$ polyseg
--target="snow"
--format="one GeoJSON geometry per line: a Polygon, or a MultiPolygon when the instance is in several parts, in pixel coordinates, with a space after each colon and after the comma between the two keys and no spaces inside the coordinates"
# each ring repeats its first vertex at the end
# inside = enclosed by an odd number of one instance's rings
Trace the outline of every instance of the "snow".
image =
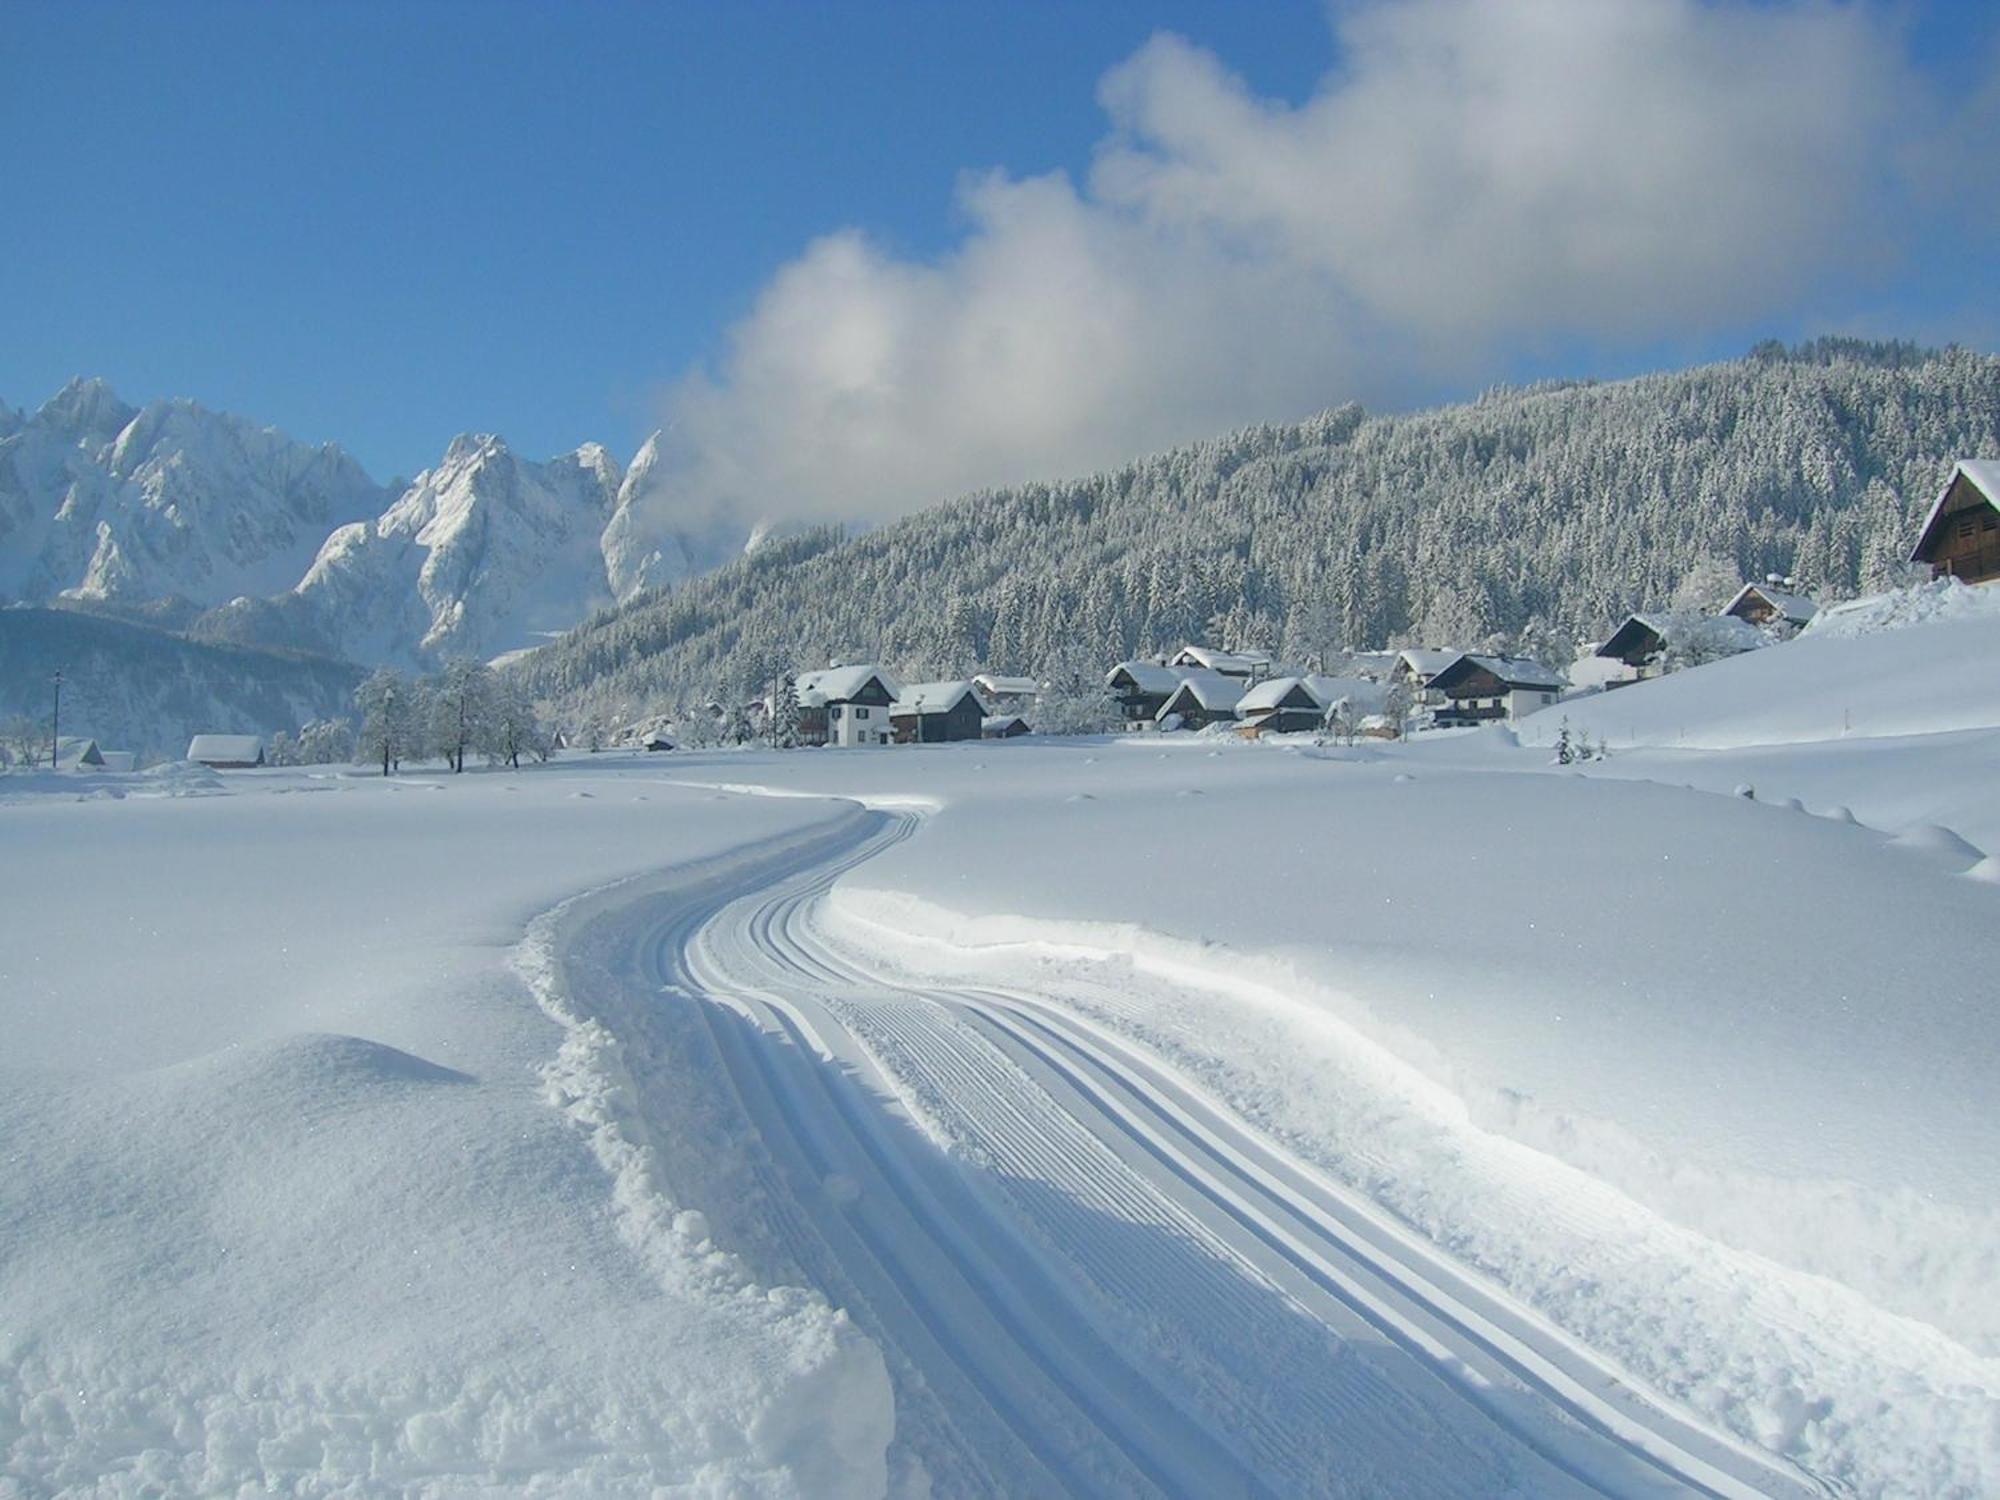
{"type": "Polygon", "coordinates": [[[1968,482],[1994,506],[2000,509],[2000,459],[1962,459],[1957,462],[1923,521],[1914,534],[1920,541],[1926,538],[1961,478],[1968,482]]]}
{"type": "Polygon", "coordinates": [[[1184,695],[1202,708],[1211,711],[1231,710],[1237,706],[1248,687],[1243,679],[1205,668],[1184,668],[1174,695],[1162,708],[1162,715],[1177,712],[1176,705],[1184,695]]]}
{"type": "Polygon", "coordinates": [[[1860,609],[1770,649],[1563,705],[1508,729],[1345,749],[1152,736],[903,747],[867,757],[762,751],[565,759],[535,772],[381,778],[285,771],[0,777],[1,866],[2,1141],[23,1143],[0,1188],[0,1438],[31,1490],[659,1490],[700,1494],[1372,1493],[1981,1496],[2000,1488],[2000,1126],[1993,1114],[2000,727],[2000,609],[1935,589],[1860,609]],[[1564,716],[1615,753],[1565,768],[1549,752],[1564,716]]]}
{"type": "Polygon", "coordinates": [[[892,712],[901,715],[948,712],[967,696],[976,694],[974,683],[968,680],[904,683],[892,706],[892,712]]]}
{"type": "Polygon", "coordinates": [[[892,700],[902,697],[902,689],[897,682],[879,667],[872,665],[858,665],[823,669],[800,674],[795,682],[802,704],[811,693],[818,701],[828,703],[850,701],[867,686],[871,679],[879,682],[892,700]]]}
{"type": "Polygon", "coordinates": [[[1137,691],[1144,693],[1164,694],[1173,692],[1189,673],[1189,668],[1163,666],[1158,663],[1138,660],[1129,660],[1118,663],[1106,676],[1107,686],[1122,675],[1129,680],[1137,691]]]}
{"type": "MultiPolygon", "coordinates": [[[[532,938],[509,967],[526,922],[565,897],[677,862],[680,870],[822,825],[832,809],[679,791],[639,772],[571,762],[531,775],[377,779],[261,771],[224,779],[183,766],[136,782],[183,794],[76,804],[0,782],[0,908],[0,1022],[7,1032],[0,1123],[0,1470],[35,1493],[67,1488],[107,1494],[648,1491],[814,1497],[881,1494],[891,1414],[879,1356],[820,1296],[754,1273],[715,1245],[674,1193],[687,1149],[632,1129],[634,1089],[671,1059],[606,1026],[615,996],[598,991],[592,1016],[564,1008],[562,975],[532,938]]],[[[536,929],[537,938],[590,915],[573,907],[536,929]]],[[[726,1195],[733,1179],[708,1164],[704,1180],[726,1195]]],[[[693,1135],[704,1123],[686,1110],[671,1124],[693,1135]]]]}
{"type": "Polygon", "coordinates": [[[1776,610],[1781,618],[1795,624],[1802,625],[1810,622],[1818,611],[1818,603],[1802,595],[1782,591],[1768,585],[1752,583],[1744,586],[1720,612],[1725,616],[1733,616],[1738,606],[1753,595],[1776,610]]]}

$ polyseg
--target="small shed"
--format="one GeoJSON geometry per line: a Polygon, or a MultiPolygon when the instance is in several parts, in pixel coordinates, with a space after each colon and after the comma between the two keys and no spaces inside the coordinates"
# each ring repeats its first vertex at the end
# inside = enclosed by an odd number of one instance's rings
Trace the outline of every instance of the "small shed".
{"type": "Polygon", "coordinates": [[[1936,577],[1952,576],[1968,583],[1982,583],[2000,579],[2000,460],[1958,460],[1951,476],[1926,517],[1909,560],[1930,565],[1936,577]]]}
{"type": "Polygon", "coordinates": [[[191,740],[185,759],[212,769],[243,769],[265,765],[265,752],[261,739],[253,735],[227,734],[198,734],[191,740]]]}
{"type": "Polygon", "coordinates": [[[125,750],[100,750],[103,767],[108,772],[129,773],[137,768],[137,752],[125,750]]]}
{"type": "Polygon", "coordinates": [[[1019,737],[1030,733],[1030,726],[1024,718],[1018,715],[994,715],[985,717],[981,724],[981,738],[991,740],[1019,737]]]}
{"type": "Polygon", "coordinates": [[[906,686],[890,709],[890,722],[896,744],[962,741],[980,739],[985,715],[971,680],[914,683],[906,686]]]}
{"type": "Polygon", "coordinates": [[[54,759],[57,767],[64,770],[105,769],[104,757],[96,741],[89,737],[63,736],[57,740],[54,759]]]}
{"type": "Polygon", "coordinates": [[[647,736],[643,742],[644,751],[656,753],[673,751],[677,748],[676,743],[664,734],[656,733],[647,736]]]}
{"type": "Polygon", "coordinates": [[[1737,618],[1759,628],[1784,624],[1798,630],[1808,624],[1817,612],[1818,604],[1802,595],[1784,590],[1770,583],[1746,585],[1721,612],[1724,617],[1737,618]]]}

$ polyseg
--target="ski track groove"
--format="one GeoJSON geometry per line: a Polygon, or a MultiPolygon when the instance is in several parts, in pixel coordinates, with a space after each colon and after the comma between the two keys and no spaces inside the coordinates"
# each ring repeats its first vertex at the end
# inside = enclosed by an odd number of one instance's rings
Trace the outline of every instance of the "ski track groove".
{"type": "Polygon", "coordinates": [[[1828,1493],[1823,1486],[1635,1388],[1608,1363],[1479,1280],[1436,1246],[1239,1119],[1165,1059],[1053,999],[1011,989],[905,984],[866,971],[815,933],[812,911],[839,877],[915,834],[917,816],[876,812],[848,847],[796,853],[742,886],[679,909],[647,936],[644,963],[655,987],[693,1007],[741,1108],[766,1143],[755,1169],[783,1249],[886,1344],[901,1403],[918,1392],[948,1454],[999,1492],[1229,1496],[1380,1492],[1383,1461],[1417,1493],[1785,1496],[1828,1493]],[[1342,1448],[1358,1438],[1371,1448],[1349,1461],[1342,1448]]]}

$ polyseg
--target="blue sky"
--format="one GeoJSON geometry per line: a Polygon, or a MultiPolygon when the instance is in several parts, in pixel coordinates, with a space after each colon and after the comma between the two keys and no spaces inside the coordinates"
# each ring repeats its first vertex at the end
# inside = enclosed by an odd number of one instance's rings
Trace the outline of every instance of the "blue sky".
{"type": "MultiPolygon", "coordinates": [[[[0,74],[9,232],[0,238],[0,400],[33,406],[73,373],[103,373],[129,400],[181,393],[349,448],[380,477],[426,466],[458,430],[495,430],[537,457],[599,438],[624,455],[663,420],[706,451],[689,484],[738,487],[756,505],[856,456],[804,447],[777,469],[743,473],[740,455],[853,416],[875,454],[938,430],[936,412],[854,410],[855,396],[914,371],[971,411],[1048,379],[998,358],[936,374],[926,338],[955,338],[954,308],[991,306],[982,335],[1072,312],[1011,311],[1003,289],[1041,274],[1026,245],[1098,235],[1149,235],[1144,251],[1114,247],[1086,269],[1146,289],[1130,316],[1157,323],[1234,276],[1274,287],[1273,263],[1316,288],[1294,319],[1340,322],[1346,358],[1287,351],[1238,398],[1228,369],[1187,375],[1108,407],[1081,389],[1055,419],[1018,416],[951,436],[954,454],[894,475],[909,497],[1086,462],[1259,416],[1290,417],[1356,395],[1377,406],[1448,397],[1524,374],[1618,374],[1829,328],[1993,345],[2000,333],[1993,216],[1955,209],[1947,233],[1875,241],[1880,223],[1952,202],[1962,164],[1927,138],[1897,149],[1930,168],[1920,201],[1903,182],[1820,222],[1799,208],[1794,239],[1747,250],[1744,294],[1705,303],[1691,292],[1630,318],[1625,287],[1573,306],[1516,270],[1489,290],[1521,317],[1430,316],[1462,277],[1445,264],[1441,289],[1380,285],[1355,257],[1398,257],[1395,239],[1297,249],[1320,230],[1226,200],[1265,147],[1225,120],[1232,91],[1258,101],[1276,159],[1314,98],[1353,83],[1350,114],[1315,137],[1333,155],[1396,125],[1362,113],[1368,77],[1410,66],[1407,36],[1368,52],[1367,7],[1277,3],[1015,4],[61,4],[30,0],[11,9],[0,74]],[[858,285],[869,317],[858,346],[884,362],[852,377],[856,345],[797,348],[780,342],[785,309],[845,327],[840,296],[858,285]],[[1867,242],[1790,280],[1773,270],[1812,233],[1867,242]],[[1107,144],[1138,144],[1144,184],[1098,176],[1107,144]],[[1099,88],[1121,66],[1136,74],[1128,119],[1111,125],[1099,88]],[[1021,189],[1059,171],[1076,198],[1035,207],[1021,189]],[[1209,243],[1198,265],[1161,259],[1192,234],[1209,243]],[[1211,132],[1183,143],[1176,110],[1211,132]],[[1141,53],[1160,31],[1190,45],[1141,53]],[[998,198],[968,185],[999,168],[998,198]],[[832,362],[834,396],[807,389],[832,362]],[[825,237],[856,230],[847,259],[825,237]],[[1402,358],[1418,342],[1450,356],[1402,358]],[[1194,228],[1175,218],[1199,196],[1194,228]]],[[[1867,45],[1829,44],[1830,88],[1886,45],[1897,51],[1881,100],[1977,96],[1995,71],[1995,6],[1873,7],[1867,45]]],[[[1254,326],[1272,307],[1232,288],[1189,326],[1254,326]]],[[[1194,335],[1146,355],[1154,366],[1248,357],[1194,335]]],[[[1663,0],[1678,35],[1699,36],[1715,7],[1663,0]]],[[[852,509],[876,469],[860,468],[826,507],[852,509]]],[[[1605,37],[1606,68],[1638,41],[1605,37]]],[[[1733,7],[1800,20],[1795,6],[1733,7]]],[[[1296,196],[1351,190],[1307,179],[1296,196]]]]}

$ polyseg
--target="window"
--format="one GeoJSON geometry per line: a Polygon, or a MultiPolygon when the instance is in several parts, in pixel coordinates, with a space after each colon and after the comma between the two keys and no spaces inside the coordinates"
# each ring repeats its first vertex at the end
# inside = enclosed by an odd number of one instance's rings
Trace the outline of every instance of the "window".
{"type": "Polygon", "coordinates": [[[856,719],[865,720],[869,717],[869,709],[865,706],[857,706],[855,710],[856,719]]]}

